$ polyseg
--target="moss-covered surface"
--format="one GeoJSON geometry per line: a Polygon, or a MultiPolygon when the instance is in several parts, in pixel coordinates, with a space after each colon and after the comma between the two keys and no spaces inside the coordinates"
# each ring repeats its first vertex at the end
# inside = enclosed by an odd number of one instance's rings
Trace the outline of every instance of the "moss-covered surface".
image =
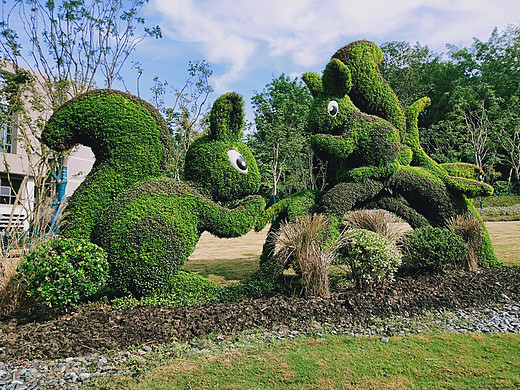
{"type": "Polygon", "coordinates": [[[171,278],[182,268],[195,247],[202,232],[207,231],[219,237],[234,237],[242,235],[251,230],[266,204],[260,196],[245,198],[240,206],[232,210],[224,208],[203,195],[187,184],[167,178],[159,178],[141,184],[124,193],[107,212],[102,221],[101,239],[99,243],[110,255],[111,272],[115,287],[120,291],[127,291],[137,295],[144,295],[167,287],[171,278]]]}

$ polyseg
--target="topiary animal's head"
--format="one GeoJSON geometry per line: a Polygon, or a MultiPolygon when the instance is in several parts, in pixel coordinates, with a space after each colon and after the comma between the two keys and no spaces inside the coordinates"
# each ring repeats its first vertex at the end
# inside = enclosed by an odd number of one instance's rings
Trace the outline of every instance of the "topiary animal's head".
{"type": "Polygon", "coordinates": [[[349,69],[343,62],[338,59],[333,58],[327,65],[322,78],[314,73],[305,73],[302,78],[310,90],[314,98],[309,114],[307,125],[307,129],[310,133],[317,134],[321,133],[338,135],[343,133],[352,119],[352,114],[360,111],[352,102],[348,94],[352,87],[351,73],[349,69]]]}
{"type": "Polygon", "coordinates": [[[260,184],[260,176],[256,162],[248,147],[241,140],[244,120],[243,103],[242,97],[233,91],[221,96],[214,103],[209,116],[210,126],[209,134],[201,137],[192,143],[186,155],[185,164],[185,179],[192,182],[204,193],[215,200],[224,202],[244,197],[256,193],[260,184]]]}

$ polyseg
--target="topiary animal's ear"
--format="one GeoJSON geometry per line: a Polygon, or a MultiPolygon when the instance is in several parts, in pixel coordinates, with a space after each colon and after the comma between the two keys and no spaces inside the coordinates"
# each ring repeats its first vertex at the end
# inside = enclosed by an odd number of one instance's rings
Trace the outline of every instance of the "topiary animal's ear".
{"type": "Polygon", "coordinates": [[[352,87],[351,73],[349,68],[341,61],[339,59],[333,58],[327,65],[324,72],[322,80],[324,91],[333,96],[346,96],[352,87]]]}
{"type": "Polygon", "coordinates": [[[209,134],[212,139],[226,141],[239,141],[242,137],[242,130],[244,123],[243,98],[235,92],[231,92],[220,96],[214,103],[210,112],[209,118],[210,126],[209,134]]]}
{"type": "Polygon", "coordinates": [[[306,72],[308,73],[303,74],[302,78],[305,83],[309,89],[313,97],[316,97],[321,92],[323,88],[322,85],[322,81],[320,77],[320,76],[315,73],[311,72],[306,72]]]}

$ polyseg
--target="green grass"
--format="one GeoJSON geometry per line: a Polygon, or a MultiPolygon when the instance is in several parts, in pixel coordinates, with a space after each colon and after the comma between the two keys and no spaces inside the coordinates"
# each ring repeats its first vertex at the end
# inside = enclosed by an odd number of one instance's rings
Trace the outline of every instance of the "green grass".
{"type": "Polygon", "coordinates": [[[241,280],[245,279],[252,274],[258,269],[260,256],[256,255],[249,255],[245,254],[243,258],[237,259],[221,259],[217,258],[194,260],[190,260],[184,265],[184,270],[202,275],[220,285],[224,285],[228,284],[237,283],[241,280]]]}
{"type": "MultiPolygon", "coordinates": [[[[491,196],[483,198],[482,201],[484,207],[504,207],[511,206],[520,205],[520,195],[512,195],[510,196],[491,196]]],[[[475,198],[472,202],[477,209],[480,208],[480,200],[475,200],[475,198]]]]}
{"type": "Polygon", "coordinates": [[[520,387],[520,335],[434,334],[408,337],[391,337],[389,343],[382,343],[379,338],[327,335],[323,338],[305,337],[273,343],[263,343],[250,346],[199,354],[172,359],[139,379],[119,378],[100,384],[95,388],[142,389],[457,389],[512,389],[520,387]]]}

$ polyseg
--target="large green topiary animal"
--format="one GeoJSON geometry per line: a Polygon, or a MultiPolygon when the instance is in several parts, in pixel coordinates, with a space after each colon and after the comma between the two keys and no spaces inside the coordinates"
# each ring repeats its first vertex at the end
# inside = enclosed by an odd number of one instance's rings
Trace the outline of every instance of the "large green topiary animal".
{"type": "MultiPolygon", "coordinates": [[[[481,173],[480,168],[470,164],[451,164],[443,166],[437,163],[426,154],[420,145],[417,122],[419,113],[429,104],[429,98],[421,98],[404,112],[398,99],[379,72],[379,65],[383,59],[383,54],[375,44],[365,41],[358,41],[348,45],[336,52],[321,77],[313,73],[307,73],[303,77],[314,98],[308,121],[308,131],[312,134],[311,143],[317,154],[328,163],[328,179],[330,187],[321,200],[323,210],[341,216],[352,209],[370,207],[385,208],[398,214],[415,227],[427,225],[442,226],[455,215],[469,212],[478,215],[466,197],[491,195],[493,190],[491,186],[476,180],[475,174],[481,173]]],[[[491,263],[496,260],[486,231],[481,263],[491,263]]]]}
{"type": "Polygon", "coordinates": [[[186,157],[186,182],[180,182],[164,176],[167,159],[161,164],[161,159],[167,155],[170,139],[167,135],[161,136],[161,120],[156,112],[141,101],[128,95],[112,91],[94,91],[71,102],[55,113],[44,133],[44,142],[58,149],[65,149],[78,142],[91,146],[96,156],[96,162],[92,171],[71,200],[71,213],[64,234],[73,237],[87,236],[108,252],[113,287],[122,292],[130,292],[139,297],[166,287],[191,254],[202,232],[207,231],[220,237],[234,237],[247,233],[254,225],[266,203],[260,196],[248,196],[257,192],[260,184],[260,177],[256,163],[250,151],[241,141],[243,122],[243,100],[237,93],[225,94],[216,100],[210,113],[210,133],[192,143],[186,157]],[[139,112],[144,119],[140,125],[125,120],[119,110],[125,113],[139,112]],[[98,115],[92,111],[98,102],[102,102],[109,107],[97,108],[102,112],[98,115]],[[230,209],[223,206],[221,202],[231,202],[237,207],[230,209]],[[87,229],[74,219],[79,218],[87,225],[87,229]],[[156,165],[146,161],[146,152],[150,160],[157,161],[156,165]],[[105,113],[112,113],[113,117],[103,118],[105,113]]]}
{"type": "Polygon", "coordinates": [[[210,113],[210,127],[209,134],[198,139],[190,146],[185,159],[185,183],[166,178],[162,178],[143,183],[122,194],[103,218],[99,244],[108,251],[114,283],[117,289],[131,292],[136,295],[144,295],[167,286],[169,281],[183,266],[195,247],[202,232],[207,231],[219,237],[236,237],[251,231],[266,202],[260,196],[244,197],[259,191],[260,177],[255,159],[245,144],[241,141],[243,122],[243,100],[237,93],[229,93],[216,100],[210,113]],[[235,209],[224,208],[219,202],[235,201],[242,198],[235,209]]]}
{"type": "MultiPolygon", "coordinates": [[[[375,44],[365,41],[357,41],[346,46],[338,51],[327,65],[321,77],[314,73],[307,73],[302,77],[314,97],[307,121],[307,127],[315,153],[328,164],[327,176],[328,186],[324,193],[308,191],[296,194],[272,206],[265,215],[270,218],[278,214],[278,219],[272,225],[275,229],[281,217],[291,219],[309,212],[323,212],[335,215],[340,220],[349,210],[365,208],[381,208],[394,212],[410,223],[411,227],[432,226],[442,226],[454,216],[471,212],[477,218],[481,218],[466,197],[491,195],[492,187],[475,179],[476,174],[482,173],[480,168],[470,164],[438,164],[425,153],[419,142],[418,115],[429,103],[429,98],[421,98],[404,111],[395,94],[379,72],[379,65],[383,59],[383,54],[375,44]]],[[[479,263],[489,265],[497,262],[488,234],[484,226],[483,247],[479,263]]],[[[273,269],[276,262],[271,260],[272,243],[266,242],[260,264],[266,270],[273,269]]]]}

